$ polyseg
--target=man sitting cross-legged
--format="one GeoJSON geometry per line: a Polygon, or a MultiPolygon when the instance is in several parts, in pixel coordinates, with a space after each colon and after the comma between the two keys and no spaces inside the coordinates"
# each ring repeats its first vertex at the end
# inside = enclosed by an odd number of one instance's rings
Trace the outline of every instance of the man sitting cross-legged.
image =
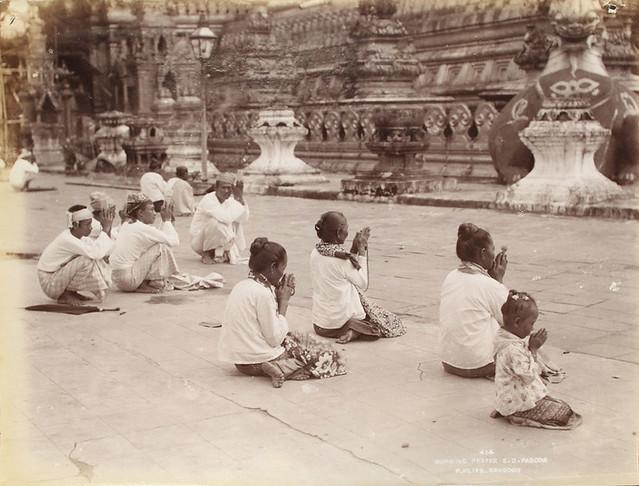
{"type": "Polygon", "coordinates": [[[227,174],[221,174],[217,179],[215,192],[205,195],[198,205],[190,227],[192,249],[202,257],[202,263],[237,263],[241,252],[246,246],[242,224],[248,220],[249,214],[249,209],[243,198],[243,182],[234,183],[233,175],[227,174]]]}
{"type": "Polygon", "coordinates": [[[37,265],[39,281],[43,292],[49,297],[56,300],[60,303],[79,305],[83,301],[92,299],[79,293],[81,291],[93,293],[99,300],[103,300],[111,281],[111,271],[104,258],[112,248],[113,242],[108,235],[113,219],[108,217],[103,220],[103,231],[94,239],[88,237],[91,232],[92,213],[86,206],[77,205],[70,207],[67,213],[67,229],[55,238],[44,250],[37,265]]]}
{"type": "Polygon", "coordinates": [[[160,210],[162,225],[160,230],[153,225],[156,216],[153,202],[141,193],[128,194],[126,212],[129,221],[122,225],[112,253],[110,259],[113,270],[113,280],[119,289],[129,292],[156,293],[169,288],[168,278],[179,271],[171,247],[179,246],[179,237],[171,221],[172,217],[172,205],[164,205],[160,210]]]}

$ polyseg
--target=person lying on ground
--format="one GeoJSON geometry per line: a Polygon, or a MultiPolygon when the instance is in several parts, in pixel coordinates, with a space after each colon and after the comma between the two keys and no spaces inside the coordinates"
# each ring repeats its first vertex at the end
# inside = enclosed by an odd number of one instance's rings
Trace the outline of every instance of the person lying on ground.
{"type": "Polygon", "coordinates": [[[282,246],[265,238],[256,238],[251,245],[249,264],[250,272],[247,279],[241,281],[234,286],[227,300],[221,336],[218,346],[218,353],[220,360],[234,364],[241,373],[252,376],[270,376],[273,387],[280,388],[285,380],[303,380],[311,378],[326,378],[346,373],[341,356],[328,345],[317,341],[307,334],[290,333],[286,315],[290,299],[295,291],[295,279],[293,274],[285,274],[287,263],[287,252],[282,246]]]}
{"type": "Polygon", "coordinates": [[[506,301],[502,307],[503,327],[498,330],[494,345],[495,361],[496,410],[491,416],[495,418],[504,417],[512,424],[535,427],[558,429],[572,429],[581,424],[581,416],[575,413],[567,403],[548,395],[542,372],[543,366],[538,359],[538,351],[547,339],[547,332],[545,328],[532,332],[539,313],[535,300],[528,293],[511,290],[506,301]]]}
{"type": "MultiPolygon", "coordinates": [[[[39,283],[44,293],[52,299],[64,304],[79,305],[84,301],[93,299],[78,292],[88,292],[93,294],[98,301],[103,301],[111,282],[111,269],[105,260],[106,256],[112,248],[113,244],[107,233],[103,231],[94,239],[88,237],[91,231],[92,213],[85,205],[73,205],[67,212],[67,229],[58,235],[43,251],[37,265],[39,283]]],[[[109,226],[113,222],[105,217],[105,226],[109,226]]]]}
{"type": "Polygon", "coordinates": [[[9,174],[9,182],[12,188],[17,191],[28,191],[31,183],[36,177],[39,172],[38,166],[31,151],[23,149],[13,165],[9,174]]]}
{"type": "Polygon", "coordinates": [[[217,179],[215,192],[206,194],[199,203],[190,226],[191,246],[194,251],[201,256],[202,262],[206,264],[219,263],[227,263],[234,264],[238,263],[241,253],[246,247],[243,227],[249,217],[249,209],[244,199],[243,192],[243,183],[239,181],[235,182],[233,174],[220,174],[217,179]]]}
{"type": "Polygon", "coordinates": [[[181,166],[176,168],[176,177],[170,178],[167,184],[172,194],[172,199],[174,206],[174,211],[176,216],[185,216],[192,215],[195,210],[195,204],[192,185],[188,181],[189,174],[187,167],[181,166]]]}
{"type": "Polygon", "coordinates": [[[179,237],[172,223],[172,205],[164,205],[159,212],[163,223],[159,229],[153,225],[156,216],[153,202],[141,193],[128,194],[126,211],[128,219],[127,223],[122,225],[110,257],[113,273],[113,281],[120,290],[130,292],[155,293],[170,289],[167,278],[179,271],[172,249],[179,245],[179,237]]]}
{"type": "Polygon", "coordinates": [[[440,331],[440,351],[443,368],[446,372],[469,378],[494,376],[493,346],[494,339],[502,321],[501,308],[508,295],[508,288],[502,283],[507,265],[507,258],[504,247],[496,257],[494,244],[491,236],[487,231],[469,223],[459,225],[456,252],[461,264],[447,275],[442,285],[439,311],[440,331]]]}
{"type": "Polygon", "coordinates": [[[337,342],[341,344],[361,338],[372,339],[401,336],[406,331],[398,316],[369,301],[363,292],[368,284],[367,251],[370,228],[366,227],[355,235],[350,252],[342,246],[348,236],[348,222],[342,213],[332,211],[323,214],[315,226],[316,233],[321,240],[311,252],[310,261],[313,294],[312,301],[312,320],[315,332],[322,337],[338,338],[337,342]]]}

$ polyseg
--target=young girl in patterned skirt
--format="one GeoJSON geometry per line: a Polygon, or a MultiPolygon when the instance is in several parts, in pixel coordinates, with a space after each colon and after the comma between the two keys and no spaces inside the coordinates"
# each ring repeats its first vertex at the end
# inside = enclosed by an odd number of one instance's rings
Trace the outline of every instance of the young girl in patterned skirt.
{"type": "Polygon", "coordinates": [[[538,350],[547,340],[547,330],[542,328],[532,334],[533,326],[538,316],[538,310],[535,300],[527,293],[510,290],[506,303],[502,306],[503,326],[498,332],[495,341],[495,377],[497,406],[491,417],[505,417],[511,424],[552,429],[572,429],[581,424],[581,416],[574,412],[566,402],[547,395],[546,382],[543,371],[544,365],[537,356],[538,350]]]}

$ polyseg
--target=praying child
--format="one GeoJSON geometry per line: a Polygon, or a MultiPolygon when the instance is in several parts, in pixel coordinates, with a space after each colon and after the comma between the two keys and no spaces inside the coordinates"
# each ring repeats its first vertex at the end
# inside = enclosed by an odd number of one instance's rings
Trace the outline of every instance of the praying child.
{"type": "Polygon", "coordinates": [[[534,324],[538,317],[538,309],[535,300],[527,293],[510,290],[508,297],[501,309],[503,317],[503,327],[498,330],[495,340],[495,358],[496,410],[491,416],[495,418],[504,416],[511,424],[543,428],[569,430],[581,424],[581,416],[575,413],[568,404],[547,394],[546,383],[542,374],[543,364],[538,360],[537,352],[547,339],[547,330],[542,328],[532,334],[534,324]]]}

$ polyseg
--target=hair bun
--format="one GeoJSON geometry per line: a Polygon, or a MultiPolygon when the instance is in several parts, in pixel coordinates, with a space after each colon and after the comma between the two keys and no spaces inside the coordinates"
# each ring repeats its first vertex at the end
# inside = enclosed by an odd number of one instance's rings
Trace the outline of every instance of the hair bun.
{"type": "Polygon", "coordinates": [[[478,230],[478,227],[472,223],[462,223],[458,228],[458,238],[466,239],[470,237],[472,234],[478,230]]]}
{"type": "Polygon", "coordinates": [[[257,237],[255,239],[251,245],[250,250],[250,254],[253,255],[258,253],[263,250],[263,249],[268,242],[268,238],[264,237],[257,237]]]}

